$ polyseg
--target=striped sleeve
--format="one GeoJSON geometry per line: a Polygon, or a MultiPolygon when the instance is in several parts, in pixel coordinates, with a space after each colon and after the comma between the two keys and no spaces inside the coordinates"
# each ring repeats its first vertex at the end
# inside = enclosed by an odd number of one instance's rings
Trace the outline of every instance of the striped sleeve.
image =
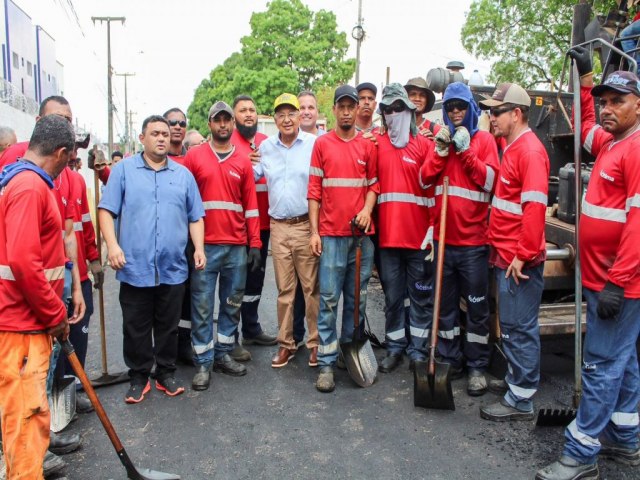
{"type": "Polygon", "coordinates": [[[517,245],[516,256],[521,260],[528,261],[533,259],[540,253],[540,249],[544,242],[545,221],[548,190],[549,164],[548,159],[543,156],[541,152],[532,151],[527,155],[523,155],[520,160],[520,175],[523,180],[521,194],[522,221],[519,239],[517,245]]]}
{"type": "Polygon", "coordinates": [[[603,130],[596,122],[596,117],[594,103],[594,98],[591,94],[591,88],[587,87],[581,87],[581,133],[581,139],[585,150],[594,156],[597,156],[603,145],[609,142],[613,139],[612,135],[603,130]]]}
{"type": "Polygon", "coordinates": [[[321,141],[316,141],[313,148],[310,167],[307,198],[311,200],[321,201],[322,193],[322,183],[324,176],[323,164],[322,159],[321,141]]]}

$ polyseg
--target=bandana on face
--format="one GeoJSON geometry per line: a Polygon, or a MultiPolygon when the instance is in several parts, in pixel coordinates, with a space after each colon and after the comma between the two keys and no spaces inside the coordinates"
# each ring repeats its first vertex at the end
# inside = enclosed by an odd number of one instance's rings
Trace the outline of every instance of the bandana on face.
{"type": "Polygon", "coordinates": [[[389,137],[392,144],[397,148],[403,148],[408,144],[411,127],[411,123],[413,116],[413,111],[406,109],[401,112],[396,112],[384,115],[386,125],[387,125],[389,137]]]}

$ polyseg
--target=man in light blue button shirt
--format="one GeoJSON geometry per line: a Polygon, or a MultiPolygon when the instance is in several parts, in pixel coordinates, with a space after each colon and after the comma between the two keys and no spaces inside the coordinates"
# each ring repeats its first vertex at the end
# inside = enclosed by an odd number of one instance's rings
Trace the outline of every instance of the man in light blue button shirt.
{"type": "Polygon", "coordinates": [[[278,293],[277,307],[279,330],[278,339],[279,349],[272,361],[272,368],[284,367],[295,355],[297,347],[293,337],[293,322],[294,300],[297,283],[301,283],[306,305],[306,315],[308,331],[307,346],[310,352],[308,365],[313,367],[317,366],[317,348],[318,344],[317,317],[319,305],[319,294],[317,278],[318,260],[308,248],[309,236],[308,201],[306,201],[309,170],[312,150],[316,137],[300,130],[299,103],[295,95],[284,93],[274,101],[274,117],[279,133],[264,140],[260,146],[260,161],[254,165],[254,175],[256,180],[264,176],[267,182],[269,197],[269,215],[271,219],[271,246],[278,293]]]}

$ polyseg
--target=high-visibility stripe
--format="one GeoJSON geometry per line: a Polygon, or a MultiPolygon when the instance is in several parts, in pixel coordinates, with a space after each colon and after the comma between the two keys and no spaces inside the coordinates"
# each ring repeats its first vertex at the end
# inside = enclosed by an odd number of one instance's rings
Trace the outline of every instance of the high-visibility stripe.
{"type": "Polygon", "coordinates": [[[508,386],[512,393],[521,398],[525,399],[529,399],[536,393],[537,389],[533,388],[525,388],[517,386],[507,382],[508,386]]]}
{"type": "Polygon", "coordinates": [[[522,209],[521,205],[513,202],[498,198],[494,196],[492,202],[492,206],[500,210],[517,215],[522,215],[522,209]]]}
{"type": "Polygon", "coordinates": [[[82,232],[83,230],[83,223],[81,222],[74,222],[73,225],[73,230],[77,232],[82,232]]]}
{"type": "Polygon", "coordinates": [[[466,336],[468,342],[483,344],[488,344],[489,340],[489,335],[478,335],[473,333],[467,332],[466,336]]]}
{"type": "Polygon", "coordinates": [[[626,202],[626,212],[629,212],[631,207],[640,208],[640,194],[636,194],[632,197],[629,197],[626,202]]]}
{"type": "Polygon", "coordinates": [[[267,184],[262,184],[256,184],[256,192],[266,192],[268,191],[268,187],[267,184]]]}
{"type": "Polygon", "coordinates": [[[485,191],[490,193],[492,189],[495,180],[495,176],[496,174],[492,167],[488,165],[486,165],[486,176],[485,183],[483,187],[485,191]]]}
{"type": "Polygon", "coordinates": [[[600,125],[596,124],[591,129],[587,135],[583,146],[587,152],[591,153],[593,141],[595,136],[595,132],[601,127],[600,125]]]}
{"type": "Polygon", "coordinates": [[[410,327],[410,334],[415,337],[422,338],[428,338],[429,336],[430,329],[428,328],[424,328],[424,329],[411,326],[410,327]]]}
{"type": "Polygon", "coordinates": [[[233,336],[227,336],[220,333],[217,334],[217,339],[219,343],[226,344],[234,344],[235,342],[235,337],[233,336]]]}
{"type": "Polygon", "coordinates": [[[590,436],[579,431],[577,427],[576,420],[574,420],[568,425],[567,429],[574,439],[578,441],[581,444],[587,447],[598,447],[601,445],[598,439],[590,436]]]}
{"type": "Polygon", "coordinates": [[[82,215],[82,222],[84,223],[91,222],[91,217],[90,213],[86,213],[82,215]]]}
{"type": "Polygon", "coordinates": [[[320,177],[324,177],[324,173],[323,169],[316,167],[312,167],[314,166],[310,167],[310,175],[318,176],[320,177]]]}
{"type": "Polygon", "coordinates": [[[618,426],[638,426],[640,423],[640,418],[638,412],[629,413],[625,412],[614,412],[611,417],[611,422],[618,426]]]}
{"type": "MultiPolygon", "coordinates": [[[[459,197],[478,202],[484,203],[488,203],[490,199],[490,195],[489,193],[470,190],[465,188],[454,186],[448,186],[448,192],[449,196],[454,196],[459,197]]],[[[443,186],[439,184],[436,188],[435,193],[437,195],[442,195],[443,191],[443,186]]]]}
{"type": "Polygon", "coordinates": [[[455,327],[451,330],[446,330],[448,331],[440,330],[437,335],[441,338],[447,339],[451,340],[460,335],[460,327],[455,327]]]}
{"type": "Polygon", "coordinates": [[[247,296],[249,295],[244,295],[242,300],[244,304],[245,303],[249,303],[257,301],[261,299],[261,295],[255,295],[247,296]]]}
{"type": "Polygon", "coordinates": [[[258,217],[259,215],[259,210],[257,209],[253,210],[247,210],[245,213],[245,218],[251,218],[258,217]]]}
{"type": "Polygon", "coordinates": [[[548,198],[546,194],[542,192],[536,191],[527,191],[521,193],[521,204],[528,202],[535,202],[543,204],[546,208],[548,198]]]}
{"type": "Polygon", "coordinates": [[[391,340],[399,340],[405,337],[405,332],[404,328],[402,329],[390,332],[386,332],[386,337],[390,339],[391,340]]]}
{"type": "Polygon", "coordinates": [[[583,199],[582,206],[582,213],[589,217],[593,218],[621,223],[626,223],[626,214],[625,210],[606,207],[598,206],[592,204],[583,199]]]}
{"type": "Polygon", "coordinates": [[[191,329],[191,322],[190,320],[180,319],[179,322],[178,327],[180,328],[191,329]]]}
{"type": "Polygon", "coordinates": [[[420,187],[424,190],[432,186],[432,184],[424,184],[423,180],[422,182],[422,177],[420,173],[419,172],[418,177],[420,187]]]}
{"type": "Polygon", "coordinates": [[[231,202],[223,201],[204,201],[203,204],[205,210],[228,210],[242,213],[243,209],[242,205],[231,202]]]}
{"type": "Polygon", "coordinates": [[[197,354],[202,354],[207,352],[213,349],[214,347],[214,342],[212,341],[205,345],[193,345],[194,352],[197,354]]]}
{"type": "MultiPolygon", "coordinates": [[[[44,269],[44,275],[48,282],[64,279],[65,266],[60,266],[47,269],[44,269]]],[[[10,267],[5,265],[0,265],[0,279],[12,281],[15,281],[15,277],[10,267]]]]}
{"type": "Polygon", "coordinates": [[[368,179],[368,186],[374,185],[374,184],[378,182],[378,178],[376,177],[372,177],[374,178],[368,179]]]}
{"type": "Polygon", "coordinates": [[[410,307],[410,305],[411,303],[409,298],[404,298],[404,307],[410,307]]]}
{"type": "Polygon", "coordinates": [[[322,354],[331,354],[337,352],[338,347],[338,343],[337,340],[336,340],[327,345],[319,345],[318,348],[318,352],[322,354]]]}
{"type": "Polygon", "coordinates": [[[429,198],[417,196],[409,193],[398,193],[394,192],[392,193],[383,193],[378,196],[377,203],[380,204],[390,202],[415,203],[416,205],[427,207],[429,198]]]}
{"type": "Polygon", "coordinates": [[[367,179],[345,178],[327,178],[322,180],[322,187],[363,187],[367,186],[367,179]]]}
{"type": "Polygon", "coordinates": [[[10,267],[5,265],[0,265],[0,279],[6,280],[15,281],[15,278],[12,271],[10,267]]]}

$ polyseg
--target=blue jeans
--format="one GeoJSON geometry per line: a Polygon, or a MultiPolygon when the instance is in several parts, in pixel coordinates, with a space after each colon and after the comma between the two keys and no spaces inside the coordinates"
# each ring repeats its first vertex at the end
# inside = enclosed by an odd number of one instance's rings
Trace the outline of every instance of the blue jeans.
{"type": "MultiPolygon", "coordinates": [[[[631,36],[640,34],[640,20],[632,23],[622,30],[620,37],[631,36]]],[[[621,41],[622,51],[628,52],[633,49],[637,48],[640,37],[635,39],[625,40],[621,41]]],[[[631,55],[637,60],[640,58],[640,52],[633,52],[631,55]]]]}
{"type": "Polygon", "coordinates": [[[599,437],[625,448],[632,449],[638,448],[639,421],[638,406],[640,399],[640,378],[636,346],[637,340],[640,334],[640,299],[625,299],[621,310],[616,319],[602,320],[597,314],[598,292],[584,288],[584,296],[587,302],[587,329],[585,337],[582,376],[583,391],[576,418],[565,430],[566,443],[562,453],[582,463],[595,464],[600,445],[599,437]]]}
{"type": "Polygon", "coordinates": [[[490,353],[489,342],[489,304],[488,300],[489,262],[489,246],[447,246],[445,251],[439,331],[438,352],[446,362],[458,368],[463,367],[465,363],[470,368],[485,371],[488,365],[490,353]],[[460,328],[460,296],[465,298],[467,308],[466,317],[466,335],[462,339],[460,328]]]}
{"type": "Polygon", "coordinates": [[[199,365],[210,365],[214,360],[222,357],[233,350],[240,317],[240,312],[246,281],[246,274],[247,254],[245,245],[217,245],[205,244],[206,266],[204,270],[193,270],[190,280],[192,313],[191,337],[194,351],[194,364],[199,365]],[[219,313],[217,325],[217,334],[215,347],[213,337],[213,316],[215,301],[215,292],[218,276],[220,280],[219,291],[219,313]]]}
{"type": "Polygon", "coordinates": [[[535,267],[522,270],[523,274],[529,276],[529,280],[520,279],[517,286],[512,277],[505,278],[506,270],[495,268],[496,281],[498,289],[498,303],[502,342],[504,350],[508,363],[508,371],[505,380],[509,388],[504,397],[508,404],[522,411],[532,411],[533,407],[532,397],[536,393],[539,382],[540,372],[540,341],[538,316],[543,288],[543,273],[544,263],[535,267]]]}
{"type": "Polygon", "coordinates": [[[419,250],[396,248],[381,248],[380,252],[381,280],[385,287],[385,331],[387,352],[400,355],[406,350],[409,357],[413,360],[424,360],[428,355],[428,340],[430,333],[433,308],[433,272],[432,263],[425,261],[425,250],[419,250]],[[409,322],[409,337],[405,332],[405,324],[406,310],[404,304],[407,291],[410,303],[408,316],[409,322]]]}
{"type": "MultiPolygon", "coordinates": [[[[334,237],[324,236],[322,240],[322,254],[320,258],[319,273],[320,307],[318,322],[319,337],[318,358],[319,367],[334,365],[338,357],[337,320],[337,312],[340,296],[343,295],[342,327],[340,338],[340,343],[346,343],[352,340],[354,329],[356,241],[353,237],[334,237]]],[[[370,239],[366,236],[362,241],[362,250],[360,280],[359,323],[363,326],[366,306],[367,288],[372,270],[374,249],[370,239]]]]}

